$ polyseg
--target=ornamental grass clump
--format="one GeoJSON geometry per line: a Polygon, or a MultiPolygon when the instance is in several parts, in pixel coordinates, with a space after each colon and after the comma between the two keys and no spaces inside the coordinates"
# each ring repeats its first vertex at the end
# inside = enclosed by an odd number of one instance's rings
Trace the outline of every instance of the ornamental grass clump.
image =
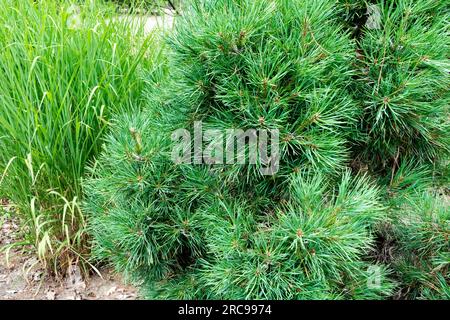
{"type": "Polygon", "coordinates": [[[122,22],[111,19],[114,11],[96,1],[79,6],[59,1],[1,0],[0,8],[0,195],[10,200],[17,208],[17,214],[21,219],[25,238],[23,244],[32,245],[41,261],[53,271],[64,273],[71,264],[84,261],[88,250],[85,230],[86,222],[79,205],[82,194],[81,181],[87,162],[100,151],[100,139],[107,130],[112,115],[140,107],[140,93],[144,86],[139,69],[144,66],[149,69],[152,61],[159,59],[148,48],[153,41],[122,22]]]}

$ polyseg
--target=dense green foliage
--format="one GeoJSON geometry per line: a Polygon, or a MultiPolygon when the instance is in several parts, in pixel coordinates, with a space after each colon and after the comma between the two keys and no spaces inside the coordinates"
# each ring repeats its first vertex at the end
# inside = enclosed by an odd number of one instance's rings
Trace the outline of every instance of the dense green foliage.
{"type": "Polygon", "coordinates": [[[90,214],[95,259],[109,261],[114,267],[142,285],[149,298],[220,299],[376,299],[391,296],[399,298],[448,299],[449,223],[445,186],[440,196],[429,190],[448,182],[448,170],[434,171],[448,165],[448,8],[439,1],[366,1],[194,0],[178,20],[174,32],[168,39],[170,53],[168,78],[159,72],[148,77],[147,95],[149,104],[144,112],[120,117],[86,183],[86,209],[90,214]],[[280,170],[274,176],[263,176],[259,170],[265,164],[175,164],[170,157],[173,146],[170,136],[174,129],[184,128],[191,131],[195,121],[202,121],[203,129],[278,129],[280,133],[280,170]],[[367,171],[373,178],[361,175],[367,171]]]}
{"type": "Polygon", "coordinates": [[[347,171],[336,188],[323,176],[313,172],[291,175],[288,185],[289,193],[285,201],[270,206],[271,212],[260,210],[248,196],[233,196],[234,190],[221,188],[219,177],[206,168],[193,168],[188,165],[175,165],[170,158],[170,143],[161,139],[143,113],[120,118],[108,138],[104,152],[95,167],[92,178],[86,183],[86,210],[90,212],[95,258],[108,259],[117,270],[124,273],[134,280],[147,282],[145,288],[149,296],[155,298],[221,298],[226,299],[259,298],[283,299],[294,298],[308,299],[377,298],[391,294],[393,283],[386,279],[386,268],[370,261],[368,252],[373,248],[374,236],[371,228],[386,215],[379,198],[379,190],[364,178],[352,178],[347,171]],[[373,269],[377,271],[379,286],[370,286],[373,269]]]}
{"type": "Polygon", "coordinates": [[[0,194],[8,198],[17,208],[24,227],[25,243],[35,246],[38,256],[45,262],[61,262],[62,271],[87,250],[84,218],[79,206],[79,200],[82,196],[81,181],[86,163],[100,151],[100,139],[108,127],[111,115],[139,107],[139,97],[144,85],[139,73],[145,54],[148,68],[154,57],[149,51],[150,40],[136,34],[124,23],[105,20],[112,15],[114,9],[93,1],[85,6],[78,6],[52,1],[25,1],[1,0],[0,5],[0,176],[0,194]]]}
{"type": "MultiPolygon", "coordinates": [[[[200,1],[195,3],[179,20],[174,33],[169,40],[174,56],[171,71],[175,80],[171,83],[169,89],[149,97],[153,101],[163,101],[151,110],[155,115],[155,121],[163,124],[162,131],[169,134],[173,129],[182,128],[191,129],[194,121],[202,121],[204,129],[225,130],[229,128],[278,129],[280,136],[280,172],[272,179],[262,179],[259,170],[264,164],[259,162],[256,166],[215,166],[214,170],[223,171],[224,179],[231,181],[244,180],[257,186],[265,197],[270,189],[276,198],[281,185],[292,172],[302,168],[310,167],[333,173],[342,169],[350,156],[344,140],[356,125],[357,108],[345,90],[352,76],[353,44],[337,22],[339,11],[333,11],[332,1],[321,1],[314,4],[294,1],[241,1],[238,6],[234,1],[200,1]]],[[[242,183],[238,188],[246,186],[242,183]]]]}
{"type": "Polygon", "coordinates": [[[427,166],[420,166],[409,164],[401,164],[397,172],[391,179],[386,196],[390,209],[389,215],[390,219],[389,223],[384,225],[379,250],[380,259],[391,264],[395,277],[401,286],[396,294],[397,298],[431,299],[450,299],[449,284],[450,245],[449,238],[450,232],[449,201],[444,189],[432,189],[433,181],[432,173],[427,166]]]}
{"type": "Polygon", "coordinates": [[[419,162],[431,162],[443,157],[448,157],[450,141],[449,110],[450,63],[448,59],[449,45],[449,6],[444,7],[445,2],[432,0],[422,1],[404,1],[381,1],[378,6],[380,14],[380,27],[372,29],[366,28],[358,42],[358,77],[355,97],[364,111],[361,129],[363,142],[358,154],[366,163],[370,163],[374,170],[389,169],[403,161],[414,159],[419,162]]]}
{"type": "Polygon", "coordinates": [[[136,9],[140,10],[144,9],[145,10],[152,10],[156,12],[162,9],[166,8],[174,10],[179,10],[180,8],[181,0],[104,0],[107,2],[117,3],[119,6],[123,6],[127,8],[131,11],[136,9]]]}
{"type": "Polygon", "coordinates": [[[398,247],[395,253],[394,267],[400,280],[404,285],[402,294],[412,298],[427,299],[450,299],[449,273],[450,259],[449,241],[450,229],[450,213],[447,198],[426,193],[411,194],[405,199],[401,208],[395,208],[394,219],[395,232],[397,233],[398,247]]]}
{"type": "Polygon", "coordinates": [[[414,298],[448,298],[448,203],[440,200],[428,189],[448,180],[448,171],[434,172],[433,166],[445,164],[448,156],[448,78],[446,54],[448,43],[447,11],[438,1],[370,1],[378,6],[370,14],[364,1],[194,0],[178,20],[174,32],[167,40],[170,52],[169,75],[166,79],[154,75],[148,79],[148,108],[141,113],[120,117],[86,183],[86,209],[90,214],[95,258],[110,261],[114,267],[140,283],[149,298],[226,299],[374,299],[387,297],[414,298]],[[170,158],[173,145],[169,137],[174,129],[185,128],[191,131],[195,121],[202,121],[203,129],[278,129],[280,133],[280,171],[272,176],[263,176],[258,169],[264,164],[174,164],[170,158]]]}
{"type": "MultiPolygon", "coordinates": [[[[159,278],[178,265],[178,255],[185,247],[186,237],[190,238],[188,233],[181,232],[188,216],[186,211],[178,207],[177,197],[182,181],[180,172],[170,159],[170,153],[165,152],[169,146],[168,142],[157,135],[143,113],[134,116],[121,118],[117,121],[112,133],[108,135],[107,146],[95,169],[96,177],[91,178],[85,186],[88,199],[86,210],[92,214],[93,255],[98,258],[111,258],[116,269],[134,277],[134,273],[152,278],[159,278]]],[[[195,241],[191,244],[195,247],[195,241]]]]}
{"type": "MultiPolygon", "coordinates": [[[[24,240],[11,245],[31,245],[40,260],[59,275],[78,262],[85,268],[106,262],[140,286],[146,298],[164,299],[450,299],[450,215],[449,207],[450,95],[450,5],[441,0],[93,0],[0,0],[0,197],[16,207],[10,214],[20,218],[24,240]],[[175,163],[173,150],[181,144],[172,134],[182,128],[193,134],[199,121],[203,129],[223,133],[230,129],[277,130],[280,150],[269,144],[269,160],[280,159],[273,175],[263,173],[271,162],[259,157],[262,151],[244,144],[246,163],[234,156],[218,160],[196,152],[195,141],[189,163],[175,163]],[[145,35],[141,13],[159,14],[173,3],[177,9],[176,25],[164,38],[145,35]],[[248,163],[256,153],[256,164],[248,163]]],[[[228,146],[229,141],[205,136],[199,147],[228,146]]],[[[254,137],[261,139],[263,131],[257,131],[254,137]]]]}

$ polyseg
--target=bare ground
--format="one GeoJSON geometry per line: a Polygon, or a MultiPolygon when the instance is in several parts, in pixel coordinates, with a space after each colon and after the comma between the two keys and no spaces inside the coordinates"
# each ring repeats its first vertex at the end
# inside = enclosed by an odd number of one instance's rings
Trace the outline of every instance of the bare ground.
{"type": "Polygon", "coordinates": [[[132,300],[139,299],[136,289],[129,285],[124,284],[121,278],[110,270],[106,269],[100,270],[101,277],[96,274],[92,275],[89,279],[83,279],[79,270],[75,268],[66,279],[59,281],[48,275],[33,253],[25,247],[19,247],[11,249],[8,253],[1,249],[20,240],[19,235],[19,226],[17,221],[7,216],[0,216],[0,300],[111,300],[132,300]]]}

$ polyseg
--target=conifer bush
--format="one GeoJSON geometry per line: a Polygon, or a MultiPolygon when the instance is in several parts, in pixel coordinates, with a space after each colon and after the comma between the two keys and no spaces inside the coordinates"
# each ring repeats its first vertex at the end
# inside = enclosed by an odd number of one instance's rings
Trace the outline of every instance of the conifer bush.
{"type": "Polygon", "coordinates": [[[427,208],[426,195],[435,182],[430,162],[447,157],[448,95],[444,89],[448,79],[445,57],[446,42],[437,36],[447,36],[443,22],[446,13],[439,14],[437,2],[429,1],[428,6],[402,0],[391,3],[386,1],[198,0],[187,5],[168,39],[168,75],[163,79],[153,76],[147,80],[147,108],[141,112],[119,117],[85,183],[86,209],[89,213],[94,258],[111,264],[141,286],[146,297],[160,299],[379,299],[408,291],[408,298],[443,298],[448,289],[447,265],[448,251],[448,210],[445,204],[438,211],[438,223],[427,208]],[[260,170],[266,163],[249,164],[212,162],[177,163],[173,162],[173,132],[181,128],[195,133],[195,124],[201,121],[203,129],[270,129],[279,131],[279,170],[272,175],[263,175],[260,170]],[[380,30],[366,27],[368,3],[377,5],[381,13],[380,30]],[[394,254],[386,258],[380,253],[392,237],[394,254]],[[407,80],[401,93],[391,88],[407,80]],[[387,105],[380,99],[386,94],[393,94],[387,105]],[[407,202],[409,195],[417,195],[415,205],[407,202]],[[383,64],[371,65],[380,53],[383,64]],[[414,24],[404,12],[411,7],[414,24]],[[420,54],[430,57],[426,63],[419,59],[420,54]],[[403,48],[392,48],[401,39],[403,48]],[[406,221],[402,213],[412,215],[406,221]]]}
{"type": "Polygon", "coordinates": [[[394,298],[401,299],[449,299],[449,275],[448,271],[450,248],[448,238],[450,232],[448,202],[448,190],[441,187],[436,187],[436,179],[428,165],[418,165],[414,162],[406,163],[401,163],[395,174],[387,179],[390,181],[381,183],[388,186],[385,190],[386,207],[390,209],[386,221],[378,226],[377,247],[377,262],[389,263],[393,271],[392,277],[398,284],[395,290],[394,298]]]}
{"type": "Polygon", "coordinates": [[[205,215],[207,247],[213,259],[203,267],[202,275],[208,291],[215,293],[215,298],[230,299],[307,299],[378,298],[389,294],[393,283],[384,279],[386,272],[382,266],[377,266],[365,259],[374,239],[370,232],[372,224],[383,217],[383,210],[378,201],[378,191],[363,178],[352,179],[347,171],[335,190],[331,189],[324,177],[319,174],[295,174],[290,183],[290,200],[284,205],[277,206],[272,214],[261,219],[261,213],[245,210],[246,200],[240,199],[230,204],[221,203],[211,207],[205,215]],[[370,285],[372,269],[377,269],[380,283],[379,287],[370,285]]]}
{"type": "Polygon", "coordinates": [[[138,113],[133,116],[125,116],[117,120],[114,130],[108,135],[104,152],[94,168],[91,177],[85,184],[85,192],[87,196],[86,209],[91,215],[91,232],[93,236],[93,256],[98,259],[110,259],[117,270],[138,279],[140,274],[151,279],[159,279],[176,271],[202,252],[201,238],[199,235],[198,218],[188,210],[191,199],[182,199],[190,195],[183,192],[183,172],[170,159],[170,142],[157,134],[144,113],[138,113]]]}
{"type": "Polygon", "coordinates": [[[399,294],[404,298],[421,299],[450,299],[449,275],[450,259],[450,246],[449,242],[450,228],[450,215],[448,199],[444,197],[426,192],[427,193],[410,193],[403,202],[401,208],[397,208],[393,215],[393,225],[394,231],[397,235],[398,242],[394,256],[393,266],[403,285],[399,294]]]}
{"type": "Polygon", "coordinates": [[[363,146],[360,150],[363,160],[370,163],[374,170],[389,169],[403,161],[431,162],[443,157],[448,157],[450,137],[449,116],[449,105],[450,65],[448,60],[449,44],[449,10],[443,1],[419,1],[402,0],[398,1],[380,1],[376,2],[380,15],[380,26],[376,28],[364,28],[362,36],[358,42],[359,57],[358,62],[359,74],[356,82],[357,90],[356,98],[364,112],[361,127],[363,146]]]}
{"type": "Polygon", "coordinates": [[[335,170],[343,165],[346,153],[343,139],[352,124],[356,108],[343,92],[351,76],[351,64],[353,56],[353,44],[336,21],[337,13],[333,11],[332,2],[324,1],[313,3],[278,1],[200,1],[191,7],[178,23],[174,34],[169,40],[175,59],[174,67],[179,77],[176,85],[180,102],[171,108],[181,108],[185,114],[185,119],[176,119],[176,127],[185,124],[187,128],[193,120],[201,120],[208,126],[219,129],[226,128],[262,128],[279,129],[283,143],[281,153],[285,162],[290,164],[289,170],[296,164],[290,161],[295,154],[298,163],[331,170],[335,170]]]}
{"type": "Polygon", "coordinates": [[[91,232],[93,236],[93,255],[100,260],[108,259],[114,267],[136,281],[145,283],[145,290],[150,298],[214,299],[307,299],[378,298],[389,295],[394,284],[386,278],[387,270],[370,259],[369,252],[373,250],[374,240],[373,226],[386,215],[379,198],[380,191],[364,177],[352,178],[348,170],[335,188],[324,175],[313,171],[290,175],[288,196],[281,204],[273,203],[271,212],[260,211],[247,196],[236,196],[233,190],[220,190],[215,174],[174,164],[170,160],[170,144],[159,136],[144,113],[118,119],[116,129],[108,135],[104,151],[85,187],[87,197],[86,208],[91,214],[91,232]],[[373,269],[377,271],[380,286],[372,286],[373,269]]]}

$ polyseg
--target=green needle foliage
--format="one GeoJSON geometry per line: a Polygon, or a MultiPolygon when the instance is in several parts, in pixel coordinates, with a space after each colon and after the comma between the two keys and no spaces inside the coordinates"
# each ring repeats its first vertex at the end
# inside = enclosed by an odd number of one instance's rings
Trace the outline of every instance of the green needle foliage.
{"type": "Polygon", "coordinates": [[[224,190],[219,187],[215,173],[204,168],[173,164],[170,159],[170,143],[154,132],[155,128],[143,113],[120,117],[113,131],[108,135],[104,151],[92,170],[92,177],[85,183],[86,199],[86,210],[91,213],[91,232],[93,236],[93,254],[96,259],[109,261],[111,265],[134,281],[145,284],[144,288],[150,298],[220,299],[372,299],[390,295],[394,284],[386,278],[388,272],[384,266],[375,264],[369,257],[374,248],[374,226],[385,217],[385,209],[380,203],[379,190],[365,178],[352,178],[348,170],[335,188],[327,176],[313,171],[302,174],[294,174],[290,176],[288,195],[283,202],[271,204],[272,211],[259,211],[247,196],[235,196],[233,190],[224,190]]]}
{"type": "MultiPolygon", "coordinates": [[[[164,131],[180,128],[192,128],[193,121],[202,121],[205,129],[211,128],[223,131],[230,128],[251,129],[277,129],[280,133],[280,171],[276,178],[285,177],[301,167],[311,167],[330,172],[337,172],[344,167],[349,155],[345,139],[356,125],[357,108],[346,92],[352,73],[351,67],[354,59],[354,45],[338,21],[340,11],[335,8],[332,1],[305,2],[301,1],[222,1],[194,1],[179,20],[169,41],[173,54],[172,69],[174,81],[163,94],[164,102],[156,106],[155,115],[162,115],[166,120],[156,119],[164,124],[164,131]]],[[[236,179],[245,176],[249,181],[259,180],[259,173],[254,166],[227,166],[219,169],[228,171],[228,180],[236,179]]],[[[151,100],[162,100],[157,97],[151,100]]]]}
{"type": "Polygon", "coordinates": [[[397,1],[377,1],[381,21],[379,28],[363,28],[363,34],[358,43],[358,77],[356,83],[356,98],[364,112],[361,127],[363,143],[356,151],[357,157],[370,164],[373,170],[389,170],[393,167],[397,167],[401,161],[429,162],[448,157],[450,141],[449,108],[450,65],[448,60],[449,44],[449,7],[442,1],[420,1],[401,0],[397,1]]]}
{"type": "Polygon", "coordinates": [[[414,162],[401,163],[395,175],[389,178],[390,182],[383,182],[383,185],[387,185],[385,198],[390,209],[388,214],[389,218],[382,224],[378,225],[377,245],[379,249],[377,253],[379,262],[390,263],[394,272],[393,276],[399,285],[393,296],[398,299],[449,299],[449,284],[450,244],[449,240],[450,228],[448,193],[442,188],[435,189],[435,179],[432,171],[428,165],[418,165],[414,162]]]}
{"type": "Polygon", "coordinates": [[[342,11],[342,19],[345,27],[349,29],[354,37],[358,38],[361,34],[361,28],[367,20],[368,16],[368,8],[367,6],[376,1],[364,0],[339,0],[338,3],[342,11]]]}
{"type": "Polygon", "coordinates": [[[182,192],[183,180],[182,170],[170,160],[170,141],[163,139],[157,134],[144,113],[138,113],[133,116],[124,116],[115,123],[114,130],[108,136],[104,152],[95,166],[91,178],[85,183],[86,201],[86,211],[92,215],[91,225],[93,237],[93,257],[97,259],[109,259],[117,270],[133,278],[143,278],[158,279],[178,270],[202,252],[201,238],[198,234],[198,220],[195,215],[190,214],[187,205],[190,201],[184,201],[183,196],[190,196],[182,192]]]}
{"type": "Polygon", "coordinates": [[[93,1],[83,6],[74,6],[67,2],[0,0],[0,11],[0,193],[16,205],[24,224],[25,242],[34,246],[40,258],[51,268],[55,262],[56,271],[66,270],[67,265],[80,260],[87,250],[84,216],[79,207],[79,200],[82,196],[81,179],[87,162],[100,151],[100,139],[107,129],[112,115],[127,109],[139,108],[140,93],[144,85],[137,70],[144,64],[144,57],[148,58],[147,68],[158,57],[148,50],[152,40],[141,36],[124,23],[107,20],[113,13],[112,9],[93,1]]]}
{"type": "Polygon", "coordinates": [[[448,170],[437,173],[432,169],[445,165],[448,154],[448,9],[439,1],[412,1],[194,0],[184,10],[168,40],[168,77],[162,69],[149,75],[147,92],[148,106],[141,112],[119,117],[85,183],[86,198],[85,207],[89,213],[94,259],[109,262],[113,267],[141,285],[147,297],[161,299],[379,299],[387,297],[448,298],[448,202],[431,199],[430,189],[448,180],[448,170]],[[195,121],[201,121],[203,128],[223,132],[228,129],[277,129],[280,133],[280,169],[274,176],[263,176],[259,170],[265,164],[224,164],[220,163],[174,164],[171,158],[173,130],[183,128],[192,132],[195,121]],[[373,178],[360,173],[366,170],[373,178]]]}
{"type": "Polygon", "coordinates": [[[207,246],[213,260],[205,264],[201,273],[213,298],[238,299],[334,299],[351,298],[356,299],[379,298],[390,293],[393,284],[385,280],[385,270],[380,266],[373,265],[364,259],[372,247],[373,237],[370,232],[371,225],[383,217],[383,210],[377,199],[379,192],[364,179],[352,179],[347,171],[335,190],[330,189],[326,179],[318,173],[313,175],[299,174],[293,176],[290,186],[290,200],[285,204],[278,206],[272,215],[261,215],[246,208],[243,199],[227,204],[220,202],[205,212],[207,246]],[[371,286],[371,272],[376,269],[380,286],[371,286]]]}
{"type": "Polygon", "coordinates": [[[120,272],[141,284],[149,298],[213,299],[374,299],[391,295],[395,284],[388,278],[389,270],[374,260],[377,225],[388,217],[380,198],[381,191],[365,177],[355,177],[345,168],[350,159],[349,138],[357,134],[358,108],[348,90],[355,75],[356,47],[342,20],[343,7],[333,1],[241,0],[200,0],[186,7],[169,39],[169,76],[164,80],[155,72],[148,79],[148,108],[142,112],[117,118],[113,130],[107,137],[103,152],[91,169],[90,176],[85,182],[85,209],[89,212],[94,258],[107,261],[120,272]],[[170,158],[173,145],[170,136],[174,129],[191,129],[195,121],[202,121],[204,129],[278,129],[280,133],[280,171],[274,176],[262,176],[258,169],[262,165],[174,164],[170,158]]]}
{"type": "Polygon", "coordinates": [[[115,3],[120,6],[126,8],[131,12],[136,9],[141,10],[150,10],[158,12],[163,8],[175,9],[176,10],[180,8],[180,4],[181,0],[105,0],[105,2],[110,2],[115,3]]]}
{"type": "Polygon", "coordinates": [[[402,298],[413,299],[450,299],[450,288],[449,284],[450,278],[449,270],[450,266],[450,214],[448,198],[437,195],[426,193],[411,193],[405,197],[402,207],[398,208],[394,212],[393,228],[398,240],[393,264],[397,275],[402,284],[399,294],[402,298]]]}

